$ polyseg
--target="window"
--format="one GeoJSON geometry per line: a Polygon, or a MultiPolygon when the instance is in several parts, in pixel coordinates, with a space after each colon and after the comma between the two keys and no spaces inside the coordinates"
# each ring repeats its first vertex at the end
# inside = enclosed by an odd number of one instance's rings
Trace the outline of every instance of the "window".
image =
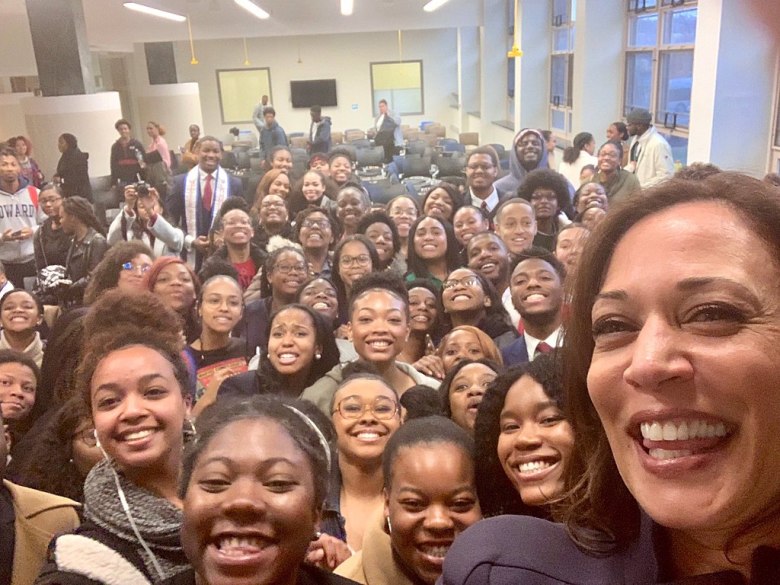
{"type": "Polygon", "coordinates": [[[574,49],[574,43],[576,0],[554,0],[552,4],[552,37],[549,99],[550,103],[550,127],[556,135],[567,136],[571,134],[572,111],[572,92],[574,49]]]}
{"type": "Polygon", "coordinates": [[[382,99],[386,99],[390,111],[399,115],[420,115],[424,113],[423,89],[422,61],[389,62],[379,62],[371,63],[371,79],[374,116],[378,115],[378,102],[382,99]]]}
{"type": "Polygon", "coordinates": [[[654,114],[654,122],[663,133],[686,138],[690,115],[690,101],[697,9],[696,0],[628,0],[628,27],[625,70],[624,114],[637,107],[648,109],[654,114]]]}
{"type": "Polygon", "coordinates": [[[220,105],[223,124],[249,123],[253,122],[252,113],[263,95],[269,95],[270,103],[274,103],[271,92],[270,73],[270,68],[257,68],[255,69],[243,69],[217,70],[217,75],[220,105]]]}

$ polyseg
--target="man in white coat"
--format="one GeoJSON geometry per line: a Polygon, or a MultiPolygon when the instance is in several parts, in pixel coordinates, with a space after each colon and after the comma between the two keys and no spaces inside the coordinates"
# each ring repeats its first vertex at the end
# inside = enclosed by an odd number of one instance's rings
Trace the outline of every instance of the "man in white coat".
{"type": "Polygon", "coordinates": [[[630,150],[630,162],[625,168],[636,175],[642,188],[650,187],[674,175],[674,161],[670,145],[663,136],[659,134],[652,124],[652,117],[649,110],[638,108],[631,110],[626,119],[628,133],[631,137],[630,150]]]}

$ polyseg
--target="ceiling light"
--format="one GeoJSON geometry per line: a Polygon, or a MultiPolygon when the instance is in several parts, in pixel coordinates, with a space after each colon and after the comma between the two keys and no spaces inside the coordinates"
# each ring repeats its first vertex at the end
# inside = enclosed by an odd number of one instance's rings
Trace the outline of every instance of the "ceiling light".
{"type": "Polygon", "coordinates": [[[233,0],[237,5],[249,12],[256,17],[260,19],[268,19],[270,16],[270,14],[249,0],[233,0]]]}
{"type": "Polygon", "coordinates": [[[436,10],[450,0],[431,0],[426,4],[424,5],[423,10],[427,12],[432,12],[436,10]]]}
{"type": "Polygon", "coordinates": [[[341,14],[345,16],[350,16],[353,12],[354,0],[341,0],[341,14]]]}
{"type": "Polygon", "coordinates": [[[158,9],[133,2],[125,2],[123,6],[131,10],[158,17],[178,22],[182,22],[186,21],[186,17],[178,14],[158,9]]]}

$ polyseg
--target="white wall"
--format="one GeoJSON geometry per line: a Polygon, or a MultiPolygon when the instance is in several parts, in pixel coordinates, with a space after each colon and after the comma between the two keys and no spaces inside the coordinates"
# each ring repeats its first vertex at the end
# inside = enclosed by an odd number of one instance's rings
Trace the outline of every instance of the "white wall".
{"type": "MultiPolygon", "coordinates": [[[[397,32],[367,33],[260,39],[246,39],[251,67],[270,67],[273,104],[277,112],[277,119],[286,132],[308,131],[310,122],[309,109],[292,109],[290,101],[290,80],[336,78],[339,107],[323,109],[323,115],[332,116],[334,130],[370,127],[373,122],[371,96],[370,63],[398,59],[397,32]],[[299,49],[302,62],[298,63],[299,49]]],[[[423,59],[425,113],[420,116],[403,116],[403,124],[417,125],[422,120],[446,121],[451,119],[449,108],[450,94],[457,91],[456,29],[423,30],[403,33],[403,60],[423,59]]],[[[223,137],[234,124],[222,124],[216,76],[217,69],[242,68],[244,59],[242,39],[225,40],[196,42],[195,47],[199,65],[190,65],[190,52],[188,43],[174,43],[179,82],[198,82],[203,116],[204,132],[223,137]]],[[[143,45],[136,45],[133,59],[134,81],[148,85],[143,45]]],[[[237,125],[243,129],[254,129],[251,124],[237,125]]],[[[177,139],[170,135],[169,141],[177,139]]]]}
{"type": "Polygon", "coordinates": [[[20,14],[12,14],[4,16],[0,28],[1,32],[0,37],[0,77],[19,76],[32,76],[37,75],[37,65],[35,59],[29,23],[25,12],[20,14]]]}

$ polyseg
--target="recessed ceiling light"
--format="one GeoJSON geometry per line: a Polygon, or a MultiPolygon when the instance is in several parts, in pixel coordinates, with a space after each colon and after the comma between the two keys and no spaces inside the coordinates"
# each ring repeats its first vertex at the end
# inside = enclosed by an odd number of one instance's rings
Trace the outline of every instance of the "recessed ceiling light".
{"type": "Polygon", "coordinates": [[[177,22],[182,22],[186,21],[186,17],[178,14],[158,9],[134,2],[125,2],[123,6],[131,10],[177,22]]]}
{"type": "Polygon", "coordinates": [[[268,19],[270,16],[270,14],[249,0],[234,0],[235,3],[256,17],[260,19],[268,19]]]}
{"type": "Polygon", "coordinates": [[[427,12],[432,12],[436,10],[450,0],[431,0],[426,4],[424,5],[423,10],[427,12]]]}
{"type": "Polygon", "coordinates": [[[354,0],[342,0],[340,5],[341,9],[341,14],[345,16],[350,16],[353,12],[354,4],[354,0]]]}

